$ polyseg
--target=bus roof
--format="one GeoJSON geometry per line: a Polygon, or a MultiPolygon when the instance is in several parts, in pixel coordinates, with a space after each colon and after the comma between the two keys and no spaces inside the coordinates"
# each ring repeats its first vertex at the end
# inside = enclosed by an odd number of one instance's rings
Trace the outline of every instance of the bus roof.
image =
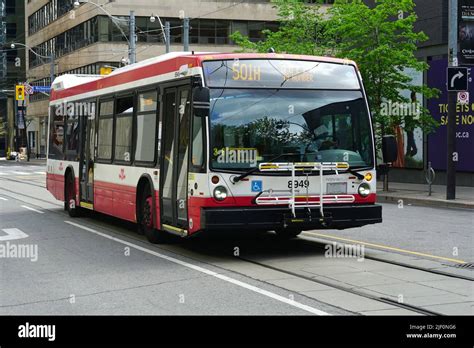
{"type": "Polygon", "coordinates": [[[249,59],[279,59],[298,60],[317,61],[340,64],[348,64],[357,67],[354,61],[329,57],[323,57],[303,55],[268,53],[228,53],[206,52],[173,52],[145,60],[138,63],[114,70],[110,75],[74,75],[68,74],[57,77],[52,84],[51,96],[50,100],[53,102],[60,99],[78,96],[85,99],[92,98],[94,92],[103,89],[114,91],[119,88],[116,87],[127,84],[132,84],[137,81],[157,76],[176,72],[184,65],[191,67],[198,67],[202,66],[202,62],[212,60],[249,59]]]}

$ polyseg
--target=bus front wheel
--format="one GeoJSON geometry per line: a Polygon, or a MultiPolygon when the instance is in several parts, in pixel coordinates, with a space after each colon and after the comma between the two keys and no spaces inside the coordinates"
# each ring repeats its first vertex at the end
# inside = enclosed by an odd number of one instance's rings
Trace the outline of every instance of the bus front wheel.
{"type": "Polygon", "coordinates": [[[79,206],[78,208],[76,205],[75,179],[72,173],[68,173],[66,177],[65,184],[65,209],[68,213],[70,217],[76,217],[80,216],[79,206]]]}

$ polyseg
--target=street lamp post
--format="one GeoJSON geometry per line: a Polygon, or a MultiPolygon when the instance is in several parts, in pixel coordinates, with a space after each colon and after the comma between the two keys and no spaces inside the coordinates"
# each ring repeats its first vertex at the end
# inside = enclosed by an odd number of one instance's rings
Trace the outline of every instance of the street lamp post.
{"type": "MultiPolygon", "coordinates": [[[[27,49],[36,56],[40,58],[41,59],[48,59],[50,63],[50,88],[52,88],[52,86],[54,79],[55,67],[54,56],[54,52],[53,54],[52,52],[50,56],[45,56],[41,55],[34,51],[31,47],[21,43],[11,43],[10,47],[13,49],[17,46],[21,46],[26,48],[27,49]]],[[[27,160],[29,163],[30,159],[30,148],[29,143],[27,125],[25,121],[26,143],[27,141],[27,160]]],[[[24,113],[23,116],[24,118],[24,113]]]]}
{"type": "Polygon", "coordinates": [[[51,87],[54,79],[55,70],[54,53],[53,53],[49,56],[45,56],[41,55],[36,52],[30,47],[24,44],[20,43],[11,43],[10,47],[13,49],[17,46],[21,46],[26,48],[27,49],[36,56],[42,59],[48,59],[50,63],[50,76],[51,82],[50,80],[51,85],[51,87]]]}
{"type": "MultiPolygon", "coordinates": [[[[116,26],[127,41],[129,48],[129,62],[132,64],[136,62],[136,53],[135,44],[136,40],[134,31],[135,27],[135,20],[134,11],[130,11],[130,20],[128,21],[130,26],[130,40],[121,27],[114,21],[127,21],[126,19],[122,19],[114,16],[105,9],[104,10],[103,6],[91,1],[85,0],[76,0],[73,4],[74,8],[78,8],[82,3],[86,3],[91,4],[98,8],[108,16],[116,26]],[[133,23],[133,28],[132,26],[133,23]]],[[[112,2],[111,0],[108,2],[112,2]]]]}
{"type": "MultiPolygon", "coordinates": [[[[136,40],[135,29],[136,25],[135,14],[133,10],[130,11],[128,23],[129,23],[129,30],[130,40],[127,36],[123,30],[115,21],[127,21],[126,19],[122,19],[117,17],[113,15],[103,8],[103,6],[88,0],[76,0],[73,5],[77,9],[82,3],[86,3],[91,4],[98,8],[106,14],[112,21],[117,27],[121,33],[127,41],[129,48],[129,63],[132,64],[136,63],[136,40]]],[[[165,33],[162,22],[159,16],[152,14],[149,20],[153,23],[157,18],[161,27],[162,32],[165,33]]],[[[164,40],[168,50],[169,45],[168,41],[168,37],[164,34],[164,40]]],[[[112,0],[108,1],[112,3],[112,0]]]]}
{"type": "MultiPolygon", "coordinates": [[[[454,159],[456,148],[456,114],[457,92],[452,91],[448,91],[448,112],[447,135],[447,156],[446,179],[446,200],[454,200],[456,197],[456,163],[454,159]]],[[[448,42],[449,50],[448,48],[449,66],[454,67],[458,66],[458,60],[457,56],[458,48],[458,0],[449,0],[449,19],[448,23],[449,29],[448,42]]]]}
{"type": "Polygon", "coordinates": [[[165,27],[164,27],[160,17],[157,15],[156,17],[153,13],[150,18],[150,22],[153,23],[158,19],[161,29],[163,36],[164,41],[166,48],[166,53],[169,53],[170,51],[170,24],[168,21],[165,23],[165,27]]]}

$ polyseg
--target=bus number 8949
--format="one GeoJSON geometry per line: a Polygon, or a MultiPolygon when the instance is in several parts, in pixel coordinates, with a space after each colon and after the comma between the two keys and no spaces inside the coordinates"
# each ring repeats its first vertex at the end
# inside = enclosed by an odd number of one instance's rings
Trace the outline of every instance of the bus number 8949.
{"type": "Polygon", "coordinates": [[[288,180],[288,188],[291,190],[294,184],[294,188],[308,188],[309,186],[309,180],[295,180],[294,182],[290,180],[289,182],[288,180]]]}

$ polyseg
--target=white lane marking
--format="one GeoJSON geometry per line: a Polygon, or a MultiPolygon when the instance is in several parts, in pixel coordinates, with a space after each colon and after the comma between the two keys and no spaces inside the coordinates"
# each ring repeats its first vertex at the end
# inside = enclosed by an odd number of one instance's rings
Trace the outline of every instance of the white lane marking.
{"type": "Polygon", "coordinates": [[[43,171],[37,171],[33,173],[37,174],[44,175],[47,173],[43,171]]]}
{"type": "Polygon", "coordinates": [[[3,229],[1,230],[7,234],[6,236],[0,236],[0,241],[4,241],[20,239],[26,238],[29,236],[28,235],[19,229],[15,228],[10,228],[6,229],[3,229]]]}
{"type": "Polygon", "coordinates": [[[23,205],[20,206],[22,207],[29,210],[42,214],[43,214],[45,213],[41,211],[27,206],[23,205]]]}
{"type": "Polygon", "coordinates": [[[9,200],[3,197],[0,197],[0,200],[4,201],[8,201],[9,200]]]}
{"type": "Polygon", "coordinates": [[[4,172],[0,172],[0,175],[6,175],[8,174],[4,172]]]}
{"type": "Polygon", "coordinates": [[[151,250],[103,233],[93,229],[70,221],[64,221],[66,223],[103,237],[128,246],[141,251],[158,257],[183,266],[228,282],[263,295],[292,306],[317,315],[332,315],[328,313],[279,295],[257,287],[232,278],[207,269],[201,267],[175,258],[167,256],[151,250]]]}
{"type": "Polygon", "coordinates": [[[32,173],[27,172],[17,171],[13,171],[13,174],[16,175],[29,175],[32,173]]]}

